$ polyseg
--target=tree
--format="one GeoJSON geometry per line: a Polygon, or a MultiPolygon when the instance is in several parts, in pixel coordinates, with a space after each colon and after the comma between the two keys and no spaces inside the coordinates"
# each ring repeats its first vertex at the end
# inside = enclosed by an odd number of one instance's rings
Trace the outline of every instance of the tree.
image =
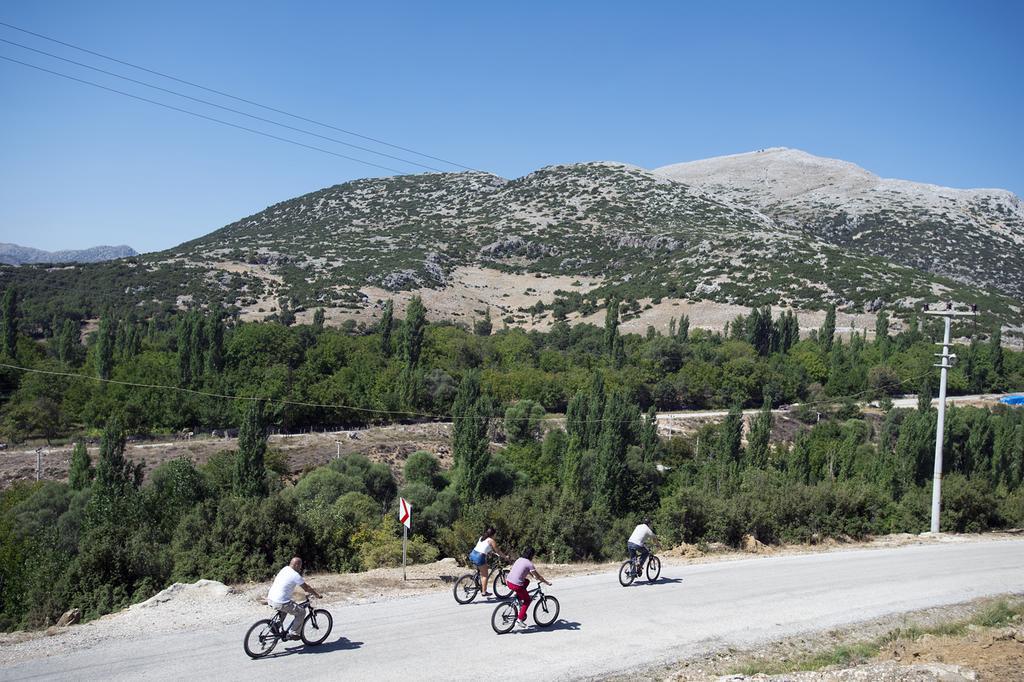
{"type": "Polygon", "coordinates": [[[109,312],[100,319],[97,333],[96,352],[97,376],[105,380],[110,378],[113,370],[114,360],[114,352],[117,323],[109,312]]]}
{"type": "Polygon", "coordinates": [[[528,399],[518,401],[507,409],[505,415],[505,430],[509,440],[514,443],[525,443],[535,440],[540,432],[540,421],[545,413],[544,408],[538,403],[528,399]]]}
{"type": "Polygon", "coordinates": [[[403,358],[408,368],[414,368],[418,366],[423,341],[424,329],[426,324],[425,309],[419,296],[413,296],[406,309],[406,316],[402,331],[402,348],[403,358]]]}
{"type": "Polygon", "coordinates": [[[381,351],[384,357],[390,357],[392,353],[392,342],[393,312],[393,300],[390,299],[384,303],[381,318],[378,324],[381,337],[381,351]]]}
{"type": "Polygon", "coordinates": [[[616,349],[615,346],[618,336],[619,318],[619,300],[615,297],[608,298],[604,330],[605,349],[608,356],[614,358],[616,349]]]}
{"type": "Polygon", "coordinates": [[[763,469],[767,467],[770,439],[773,422],[771,397],[766,395],[760,412],[753,420],[748,438],[747,461],[753,467],[763,469]]]}
{"type": "Polygon", "coordinates": [[[889,350],[889,331],[890,319],[887,311],[880,311],[876,317],[875,332],[875,344],[882,352],[882,356],[887,357],[889,350]]]}
{"type": "Polygon", "coordinates": [[[635,440],[638,415],[636,405],[630,403],[623,391],[615,391],[609,396],[597,449],[595,485],[595,498],[600,508],[609,512],[615,517],[627,512],[627,496],[632,487],[628,474],[626,456],[628,448],[635,440]]]}
{"type": "Polygon", "coordinates": [[[932,393],[930,378],[926,376],[923,379],[918,391],[917,408],[918,412],[923,413],[927,413],[931,411],[932,393]]]}
{"type": "Polygon", "coordinates": [[[208,342],[206,357],[206,373],[212,375],[219,374],[224,369],[224,336],[225,330],[223,320],[218,313],[207,319],[207,327],[206,338],[208,342]]]}
{"type": "Polygon", "coordinates": [[[741,457],[743,418],[742,410],[740,404],[735,404],[730,410],[721,427],[719,439],[719,454],[728,463],[738,462],[741,457]]]}
{"type": "Polygon", "coordinates": [[[17,293],[13,286],[7,288],[0,304],[2,308],[2,319],[0,319],[0,350],[4,356],[11,358],[15,357],[18,327],[17,293]]]}
{"type": "Polygon", "coordinates": [[[991,367],[992,375],[990,382],[990,388],[994,390],[1000,390],[1002,383],[1004,372],[1004,355],[1001,343],[1001,328],[997,322],[997,327],[992,333],[989,344],[988,353],[989,363],[991,367]]]}
{"type": "Polygon", "coordinates": [[[452,445],[453,455],[453,474],[458,499],[464,504],[476,502],[480,496],[484,476],[490,463],[488,428],[490,407],[489,402],[481,391],[479,375],[477,371],[473,370],[467,373],[459,387],[452,409],[453,429],[452,445]]]}
{"type": "Polygon", "coordinates": [[[65,366],[69,366],[74,364],[78,355],[78,349],[80,348],[79,331],[78,325],[72,319],[65,319],[61,325],[56,341],[56,353],[59,361],[65,366]]]}
{"type": "Polygon", "coordinates": [[[680,342],[685,342],[688,340],[690,325],[690,320],[687,314],[680,317],[676,336],[680,342]]]}
{"type": "Polygon", "coordinates": [[[582,439],[582,444],[585,449],[591,449],[597,447],[602,428],[605,409],[606,399],[603,373],[595,372],[593,376],[587,398],[587,412],[585,426],[586,437],[582,439]]]}
{"type": "Polygon", "coordinates": [[[142,464],[134,464],[124,456],[126,440],[122,422],[120,417],[114,417],[107,424],[101,437],[99,454],[95,472],[95,479],[94,483],[100,490],[118,495],[130,487],[137,487],[141,484],[143,471],[142,464]]]}
{"type": "Polygon", "coordinates": [[[233,489],[236,494],[245,497],[261,497],[267,494],[266,476],[264,463],[267,447],[266,423],[262,401],[252,401],[245,413],[240,429],[238,444],[239,448],[233,480],[233,489]]]}
{"type": "Polygon", "coordinates": [[[312,323],[314,328],[318,331],[323,329],[325,321],[325,311],[323,307],[318,307],[315,311],[313,317],[312,323]]]}
{"type": "Polygon", "coordinates": [[[91,484],[94,474],[85,443],[78,440],[74,445],[72,453],[69,471],[69,484],[72,489],[81,490],[87,487],[91,484]]]}
{"type": "Polygon", "coordinates": [[[836,324],[836,309],[834,304],[830,304],[827,310],[824,322],[819,333],[818,339],[822,348],[826,353],[831,352],[833,340],[835,334],[836,324]]]}
{"type": "Polygon", "coordinates": [[[747,341],[753,346],[760,356],[766,356],[771,352],[773,343],[773,322],[770,308],[766,306],[762,309],[754,308],[747,320],[747,341]]]}
{"type": "Polygon", "coordinates": [[[490,306],[486,310],[483,318],[474,322],[474,333],[478,336],[488,336],[491,334],[493,327],[490,311],[490,306]]]}
{"type": "Polygon", "coordinates": [[[649,409],[641,425],[639,437],[640,446],[642,450],[643,458],[645,462],[653,462],[658,456],[661,446],[661,442],[658,433],[658,425],[656,408],[652,405],[649,409]]]}

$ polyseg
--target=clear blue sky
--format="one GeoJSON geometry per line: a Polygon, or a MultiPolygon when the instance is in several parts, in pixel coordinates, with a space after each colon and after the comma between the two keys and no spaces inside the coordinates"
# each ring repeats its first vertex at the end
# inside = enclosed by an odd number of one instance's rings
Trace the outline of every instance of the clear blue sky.
{"type": "MultiPolygon", "coordinates": [[[[4,4],[0,20],[160,71],[507,177],[520,176],[548,164],[605,159],[649,167],[772,146],[788,146],[857,163],[880,175],[961,187],[1002,187],[1024,195],[1024,39],[1024,2],[792,2],[658,3],[458,3],[80,2],[42,1],[4,4]]],[[[141,251],[162,249],[201,235],[283,199],[354,178],[387,172],[216,125],[0,60],[0,240],[49,250],[126,243],[141,251]]],[[[391,166],[390,161],[203,107],[0,43],[0,54],[391,166]]],[[[183,87],[0,26],[0,37],[179,90],[183,87]]]]}

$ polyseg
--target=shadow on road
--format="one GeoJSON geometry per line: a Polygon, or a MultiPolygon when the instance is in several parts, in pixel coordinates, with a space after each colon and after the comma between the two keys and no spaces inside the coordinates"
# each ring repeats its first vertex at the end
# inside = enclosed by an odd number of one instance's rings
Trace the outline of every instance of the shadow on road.
{"type": "Polygon", "coordinates": [[[680,578],[670,578],[662,577],[654,581],[647,581],[643,583],[639,583],[639,585],[656,585],[665,584],[682,583],[684,579],[680,578]]]}
{"type": "Polygon", "coordinates": [[[581,629],[581,623],[577,622],[567,621],[564,619],[560,619],[551,625],[546,627],[540,627],[535,625],[527,629],[518,631],[519,634],[528,634],[539,633],[556,630],[564,630],[577,631],[581,629]]]}
{"type": "Polygon", "coordinates": [[[277,658],[291,655],[308,654],[319,654],[330,653],[338,651],[359,649],[363,646],[363,642],[352,641],[344,637],[339,637],[337,640],[316,646],[311,646],[301,645],[280,651],[269,656],[266,658],[277,658]]]}

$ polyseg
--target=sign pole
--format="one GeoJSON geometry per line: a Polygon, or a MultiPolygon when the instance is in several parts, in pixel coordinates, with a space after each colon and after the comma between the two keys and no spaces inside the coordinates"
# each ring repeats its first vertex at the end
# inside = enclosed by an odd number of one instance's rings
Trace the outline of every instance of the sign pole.
{"type": "Polygon", "coordinates": [[[403,524],[403,581],[407,581],[406,566],[406,547],[407,541],[408,527],[403,524]]]}

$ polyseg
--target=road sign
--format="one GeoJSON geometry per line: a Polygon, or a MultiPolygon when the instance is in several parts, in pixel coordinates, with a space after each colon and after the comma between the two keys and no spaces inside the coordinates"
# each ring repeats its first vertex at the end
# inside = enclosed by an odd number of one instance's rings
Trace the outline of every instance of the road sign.
{"type": "Polygon", "coordinates": [[[399,520],[403,525],[403,580],[407,580],[407,573],[406,569],[407,557],[407,541],[408,531],[411,527],[411,504],[403,498],[400,498],[399,513],[399,520]]]}
{"type": "Polygon", "coordinates": [[[400,498],[399,521],[407,528],[411,528],[411,505],[404,498],[400,498]]]}

